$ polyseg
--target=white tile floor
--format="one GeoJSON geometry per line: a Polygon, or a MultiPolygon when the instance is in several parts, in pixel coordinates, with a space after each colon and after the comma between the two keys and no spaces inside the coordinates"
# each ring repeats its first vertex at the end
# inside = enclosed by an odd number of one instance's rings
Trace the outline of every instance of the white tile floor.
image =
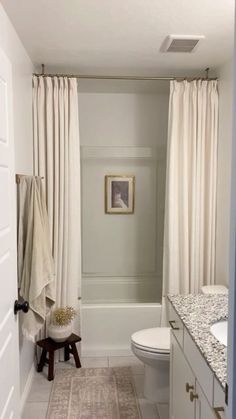
{"type": "MultiPolygon", "coordinates": [[[[107,367],[130,366],[132,371],[136,390],[142,416],[142,419],[168,419],[168,405],[155,405],[155,403],[150,402],[143,397],[143,389],[144,365],[135,357],[131,356],[123,357],[101,357],[93,358],[95,357],[82,358],[81,361],[83,367],[107,367]]],[[[43,373],[36,373],[34,379],[30,393],[27,400],[23,414],[22,419],[45,419],[52,383],[47,380],[47,368],[45,367],[43,373]]],[[[67,362],[63,362],[56,364],[56,368],[68,368],[73,367],[73,361],[69,361],[67,362]]]]}

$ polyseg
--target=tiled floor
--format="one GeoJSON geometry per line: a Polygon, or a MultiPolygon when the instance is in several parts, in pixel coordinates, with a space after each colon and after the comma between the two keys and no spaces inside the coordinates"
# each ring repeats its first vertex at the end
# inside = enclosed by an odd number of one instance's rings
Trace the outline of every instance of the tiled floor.
{"type": "MultiPolygon", "coordinates": [[[[143,388],[144,368],[142,363],[135,357],[131,356],[125,357],[100,357],[96,358],[90,357],[86,358],[82,358],[81,362],[83,367],[108,367],[131,366],[136,390],[142,416],[143,419],[168,419],[168,405],[157,405],[145,399],[143,395],[143,388]]],[[[45,372],[35,375],[31,390],[26,403],[22,419],[45,419],[46,415],[52,382],[49,382],[46,377],[46,372],[47,368],[43,371],[45,372]]],[[[56,364],[56,368],[68,368],[73,367],[73,364],[69,362],[65,363],[64,362],[56,364]]]]}

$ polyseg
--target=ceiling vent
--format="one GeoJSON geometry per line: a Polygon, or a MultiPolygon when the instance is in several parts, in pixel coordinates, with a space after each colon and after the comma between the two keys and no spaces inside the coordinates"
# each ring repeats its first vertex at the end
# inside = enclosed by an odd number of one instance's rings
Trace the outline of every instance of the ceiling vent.
{"type": "Polygon", "coordinates": [[[199,41],[205,38],[204,36],[200,35],[169,35],[165,40],[161,49],[162,52],[190,53],[195,51],[199,43],[199,41]]]}

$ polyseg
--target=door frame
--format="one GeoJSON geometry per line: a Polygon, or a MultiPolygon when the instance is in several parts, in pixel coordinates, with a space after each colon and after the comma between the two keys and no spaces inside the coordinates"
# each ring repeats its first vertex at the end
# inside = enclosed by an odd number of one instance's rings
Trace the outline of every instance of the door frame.
{"type": "MultiPolygon", "coordinates": [[[[232,419],[236,418],[236,118],[233,118],[232,135],[232,144],[231,167],[231,185],[230,208],[230,229],[229,274],[229,305],[228,334],[227,363],[227,372],[228,394],[228,406],[226,409],[226,419],[232,419]]],[[[234,27],[235,39],[233,66],[233,115],[236,115],[236,26],[234,27]]]]}

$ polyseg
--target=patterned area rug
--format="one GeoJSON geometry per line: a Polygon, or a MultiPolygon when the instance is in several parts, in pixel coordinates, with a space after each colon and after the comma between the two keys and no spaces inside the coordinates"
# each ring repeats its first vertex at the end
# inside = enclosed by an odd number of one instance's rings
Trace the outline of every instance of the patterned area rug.
{"type": "Polygon", "coordinates": [[[55,377],[50,398],[47,416],[47,419],[140,419],[141,417],[136,396],[131,372],[131,368],[123,367],[121,368],[102,368],[62,369],[57,371],[55,377]]]}

